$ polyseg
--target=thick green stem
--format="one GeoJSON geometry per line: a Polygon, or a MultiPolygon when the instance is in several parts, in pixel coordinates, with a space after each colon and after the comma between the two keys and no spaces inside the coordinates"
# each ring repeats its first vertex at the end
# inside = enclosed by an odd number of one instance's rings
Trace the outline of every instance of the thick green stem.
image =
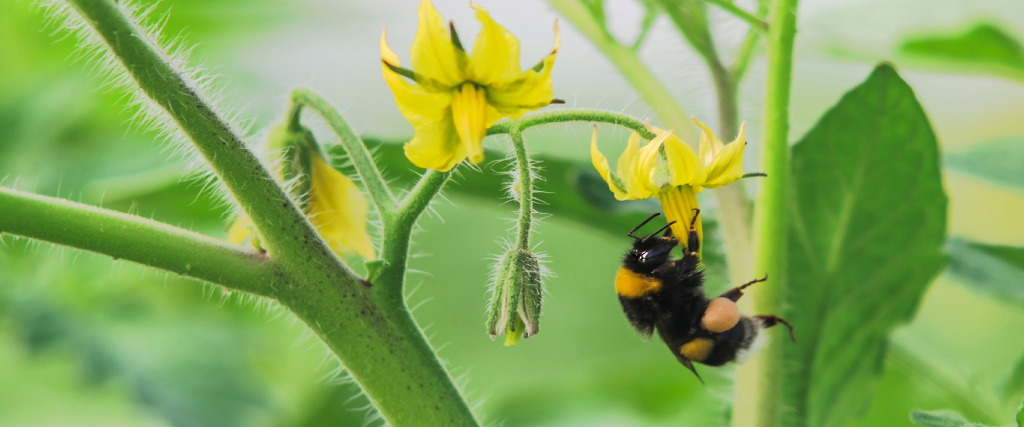
{"type": "MultiPolygon", "coordinates": [[[[783,297],[787,282],[787,203],[789,172],[789,110],[793,60],[793,49],[796,32],[797,0],[774,0],[771,10],[771,24],[766,48],[768,59],[764,113],[764,148],[763,171],[769,175],[763,180],[755,214],[755,276],[768,275],[771,279],[753,292],[756,313],[781,313],[783,309],[783,297]]],[[[734,407],[745,409],[734,413],[733,426],[777,427],[780,422],[782,363],[782,340],[785,334],[777,330],[767,330],[767,346],[743,367],[738,374],[737,394],[734,407]]]]}
{"type": "Polygon", "coordinates": [[[548,2],[576,27],[582,33],[613,63],[645,102],[657,111],[658,116],[667,128],[674,129],[675,133],[685,139],[694,137],[694,129],[682,107],[674,100],[668,91],[647,68],[640,60],[634,51],[618,42],[606,28],[603,23],[587,6],[583,0],[548,0],[548,2]]]}
{"type": "Polygon", "coordinates": [[[0,228],[3,232],[111,256],[115,259],[123,259],[232,289],[272,298],[282,268],[263,254],[182,229],[136,216],[55,198],[47,197],[0,187],[0,228]]]}
{"type": "MultiPolygon", "coordinates": [[[[196,89],[197,85],[185,78],[114,0],[67,0],[82,18],[105,42],[144,93],[173,118],[256,225],[265,246],[281,270],[274,288],[277,299],[311,328],[341,360],[343,365],[389,424],[397,426],[479,425],[466,402],[404,306],[378,302],[374,290],[381,287],[357,277],[332,252],[270,174],[196,89]]],[[[320,112],[339,135],[382,214],[393,211],[393,200],[373,166],[372,160],[358,144],[358,140],[347,126],[334,126],[344,121],[321,99],[305,97],[311,107],[320,112]]],[[[395,234],[396,248],[384,247],[384,265],[402,266],[400,272],[380,277],[382,287],[400,287],[404,276],[404,258],[393,255],[408,252],[408,229],[385,230],[385,234],[395,234]]]]}
{"type": "Polygon", "coordinates": [[[293,124],[299,120],[302,107],[308,107],[322,117],[339,138],[341,143],[352,162],[371,198],[379,212],[388,212],[394,209],[395,203],[394,198],[365,145],[334,107],[321,96],[305,88],[292,89],[291,100],[286,118],[293,124]]]}
{"type": "MultiPolygon", "coordinates": [[[[129,19],[122,7],[112,0],[67,0],[70,4],[105,42],[141,90],[170,116],[199,152],[209,163],[213,170],[249,216],[260,233],[263,243],[272,256],[299,252],[306,246],[294,237],[308,234],[315,235],[312,227],[253,153],[246,148],[242,140],[199,92],[197,83],[188,79],[184,75],[137,25],[129,19]]],[[[345,266],[335,261],[340,274],[355,277],[345,266]]]]}

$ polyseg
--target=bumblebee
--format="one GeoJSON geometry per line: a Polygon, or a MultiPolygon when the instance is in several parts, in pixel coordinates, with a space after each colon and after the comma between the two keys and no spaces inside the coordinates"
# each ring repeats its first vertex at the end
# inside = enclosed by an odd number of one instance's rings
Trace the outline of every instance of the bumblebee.
{"type": "Polygon", "coordinates": [[[671,222],[653,233],[644,237],[638,237],[633,234],[660,214],[656,213],[626,234],[634,239],[631,250],[626,253],[615,280],[616,293],[629,322],[646,338],[655,330],[680,362],[703,382],[692,362],[696,362],[710,366],[720,366],[733,361],[741,361],[755,348],[761,330],[780,324],[787,326],[792,340],[796,341],[791,323],[774,315],[747,316],[739,313],[735,303],[742,297],[744,289],[767,278],[754,280],[732,289],[713,299],[708,299],[703,290],[704,279],[702,266],[698,255],[700,242],[694,226],[700,211],[696,209],[690,225],[683,258],[671,260],[670,253],[680,242],[672,235],[671,226],[676,222],[671,222]]]}

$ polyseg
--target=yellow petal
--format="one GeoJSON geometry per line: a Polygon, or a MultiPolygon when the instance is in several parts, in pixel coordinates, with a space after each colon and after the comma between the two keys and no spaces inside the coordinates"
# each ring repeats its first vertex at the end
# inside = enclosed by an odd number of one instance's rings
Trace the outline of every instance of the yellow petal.
{"type": "Polygon", "coordinates": [[[429,0],[422,0],[419,9],[419,27],[411,49],[411,61],[414,69],[417,73],[448,86],[454,86],[466,80],[466,74],[459,64],[459,58],[454,45],[451,40],[451,35],[442,15],[438,13],[429,0]]]}
{"type": "MultiPolygon", "coordinates": [[[[675,221],[672,227],[673,234],[677,237],[684,247],[686,244],[690,224],[698,207],[694,190],[691,186],[685,185],[672,188],[659,194],[663,210],[666,216],[666,220],[670,222],[675,221]]],[[[703,242],[702,220],[698,214],[694,227],[698,235],[699,241],[703,242]]]]}
{"type": "Polygon", "coordinates": [[[704,172],[704,168],[691,147],[673,134],[666,138],[664,142],[664,150],[668,163],[668,167],[671,172],[671,184],[675,186],[693,184],[699,184],[703,182],[704,172]]]}
{"type": "Polygon", "coordinates": [[[434,169],[445,172],[450,170],[467,157],[467,153],[456,131],[450,107],[440,119],[416,128],[414,138],[404,145],[405,156],[416,166],[422,168],[434,169]]]}
{"type": "Polygon", "coordinates": [[[741,179],[743,174],[743,154],[746,143],[745,136],[745,123],[742,123],[737,139],[728,144],[720,151],[716,154],[708,171],[707,176],[703,185],[709,188],[714,188],[726,185],[741,179]]]}
{"type": "Polygon", "coordinates": [[[610,171],[608,160],[599,150],[597,146],[598,129],[595,124],[592,139],[591,153],[592,157],[592,162],[595,168],[599,173],[604,181],[608,184],[609,188],[613,193],[617,200],[628,200],[629,196],[622,186],[621,182],[617,182],[617,178],[610,171]]]}
{"type": "Polygon", "coordinates": [[[331,167],[319,155],[312,155],[311,190],[306,214],[323,239],[337,252],[347,254],[356,253],[368,260],[374,260],[376,252],[366,229],[369,206],[365,197],[351,179],[331,167]]]}
{"type": "Polygon", "coordinates": [[[617,172],[619,177],[628,177],[630,174],[630,167],[639,150],[639,145],[640,135],[634,132],[629,138],[626,149],[619,158],[617,164],[617,172]]]}
{"type": "Polygon", "coordinates": [[[473,163],[479,163],[483,161],[484,157],[482,142],[488,126],[488,107],[486,93],[484,89],[472,83],[465,83],[452,94],[451,113],[455,129],[461,142],[463,149],[473,163]]]}
{"type": "MultiPolygon", "coordinates": [[[[552,81],[550,75],[560,44],[560,35],[556,21],[554,29],[555,35],[555,45],[553,49],[540,64],[540,70],[530,69],[522,73],[513,80],[505,82],[494,82],[488,86],[488,103],[492,105],[505,116],[514,119],[518,119],[527,112],[539,109],[550,104],[553,99],[552,81]]],[[[476,57],[476,52],[474,48],[474,57],[476,57]]]]}
{"type": "Polygon", "coordinates": [[[662,133],[641,149],[633,163],[633,174],[631,184],[635,184],[636,191],[646,197],[650,197],[672,184],[672,174],[667,161],[667,157],[663,155],[662,150],[665,140],[673,134],[670,130],[662,133]]]}
{"type": "Polygon", "coordinates": [[[519,63],[520,55],[519,43],[516,37],[494,21],[486,10],[478,5],[470,4],[476,11],[476,17],[483,26],[475,41],[469,63],[470,67],[471,79],[476,83],[486,86],[499,83],[507,83],[519,77],[521,71],[519,63]]]}
{"type": "Polygon", "coordinates": [[[695,117],[691,117],[691,119],[696,125],[702,129],[702,133],[700,139],[700,158],[706,166],[710,166],[712,163],[714,158],[723,148],[723,143],[717,138],[712,130],[702,122],[698,121],[695,117]]]}
{"type": "Polygon", "coordinates": [[[389,63],[396,67],[400,66],[398,56],[386,45],[386,29],[381,39],[382,73],[387,84],[392,91],[397,105],[400,111],[413,126],[418,129],[440,120],[447,115],[452,96],[446,91],[435,93],[416,83],[410,81],[393,71],[386,65],[389,63]]]}

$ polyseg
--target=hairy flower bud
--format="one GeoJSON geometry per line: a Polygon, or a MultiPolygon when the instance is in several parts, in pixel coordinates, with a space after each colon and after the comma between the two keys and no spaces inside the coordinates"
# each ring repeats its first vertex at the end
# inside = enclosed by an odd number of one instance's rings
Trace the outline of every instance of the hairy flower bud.
{"type": "Polygon", "coordinates": [[[522,335],[527,338],[536,334],[539,330],[539,319],[542,301],[542,267],[537,255],[530,251],[512,247],[500,259],[496,269],[490,291],[491,295],[488,312],[487,329],[493,340],[496,335],[506,335],[505,345],[516,345],[522,335]]]}

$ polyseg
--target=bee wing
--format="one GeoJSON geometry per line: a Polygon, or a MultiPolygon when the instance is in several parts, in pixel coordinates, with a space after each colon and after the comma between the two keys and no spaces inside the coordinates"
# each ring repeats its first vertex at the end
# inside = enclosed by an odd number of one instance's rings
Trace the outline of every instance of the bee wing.
{"type": "Polygon", "coordinates": [[[681,364],[690,370],[698,379],[702,384],[705,384],[703,380],[699,374],[696,370],[695,367],[691,361],[685,357],[677,354],[677,358],[681,364]]]}

